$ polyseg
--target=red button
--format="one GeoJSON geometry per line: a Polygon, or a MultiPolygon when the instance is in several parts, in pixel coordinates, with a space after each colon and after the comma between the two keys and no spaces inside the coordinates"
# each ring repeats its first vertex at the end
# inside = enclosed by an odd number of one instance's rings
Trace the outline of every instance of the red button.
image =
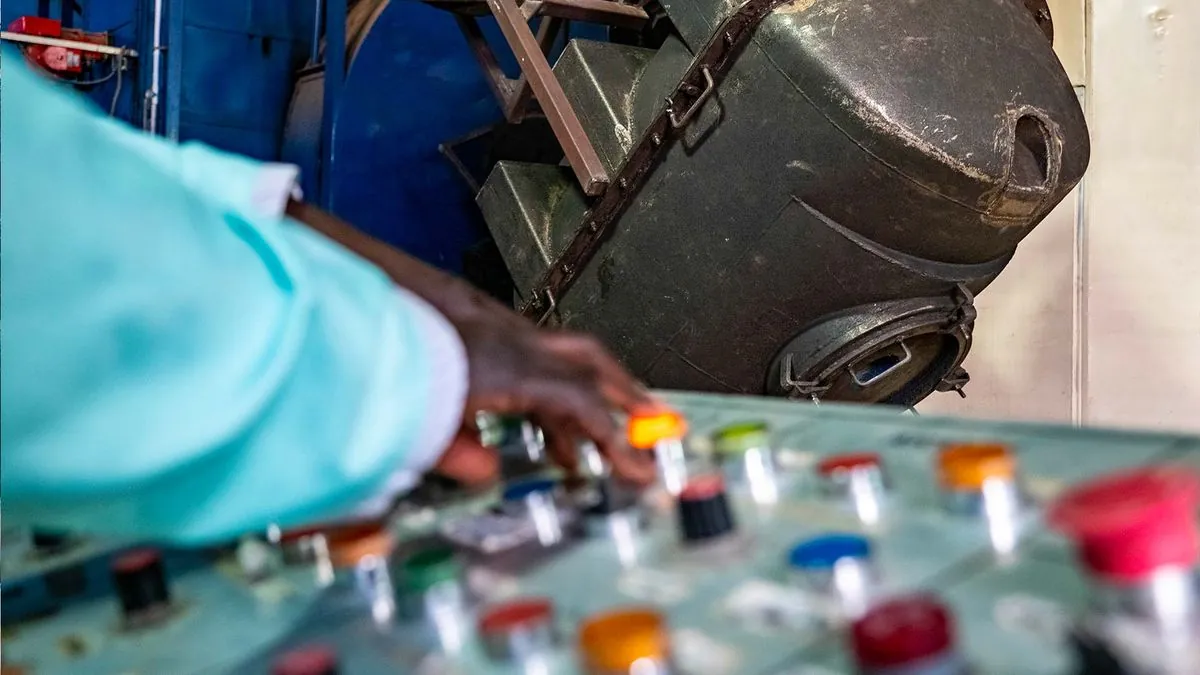
{"type": "Polygon", "coordinates": [[[852,625],[851,634],[853,650],[859,666],[866,668],[881,668],[901,666],[945,653],[952,648],[955,640],[953,620],[949,612],[940,601],[930,595],[914,595],[894,599],[875,607],[852,625]]]}
{"type": "Polygon", "coordinates": [[[710,499],[724,493],[725,487],[722,477],[718,474],[706,474],[689,480],[680,493],[679,498],[685,501],[696,501],[710,499]]]}
{"type": "Polygon", "coordinates": [[[817,470],[820,475],[829,476],[840,471],[848,471],[858,469],[877,467],[882,463],[879,453],[869,452],[857,452],[835,455],[824,459],[817,464],[817,470]]]}
{"type": "Polygon", "coordinates": [[[484,635],[508,633],[517,628],[546,623],[551,620],[553,613],[553,607],[550,600],[542,598],[529,598],[496,605],[487,609],[481,616],[479,620],[479,632],[484,635]]]}
{"type": "Polygon", "coordinates": [[[157,550],[150,548],[143,549],[136,549],[125,553],[116,558],[111,565],[111,569],[116,572],[123,573],[136,572],[144,569],[160,561],[162,557],[157,550]]]}
{"type": "Polygon", "coordinates": [[[336,654],[332,649],[321,646],[310,646],[288,652],[275,661],[272,670],[272,675],[336,675],[338,666],[336,654]]]}
{"type": "Polygon", "coordinates": [[[1049,509],[1048,518],[1050,524],[1075,541],[1082,564],[1098,576],[1121,582],[1139,581],[1158,569],[1171,566],[1192,567],[1200,557],[1200,535],[1195,524],[1195,512],[1200,495],[1200,477],[1188,470],[1160,467],[1155,467],[1103,477],[1070,489],[1049,509]]]}

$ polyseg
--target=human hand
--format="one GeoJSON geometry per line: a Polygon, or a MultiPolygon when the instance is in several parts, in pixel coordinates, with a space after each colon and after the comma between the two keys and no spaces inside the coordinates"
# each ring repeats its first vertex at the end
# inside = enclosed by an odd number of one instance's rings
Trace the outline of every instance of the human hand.
{"type": "Polygon", "coordinates": [[[648,482],[655,473],[651,463],[628,452],[622,435],[611,415],[614,410],[627,413],[660,407],[595,339],[575,333],[545,331],[467,283],[431,267],[386,244],[368,236],[330,214],[305,203],[291,201],[287,214],[374,263],[398,284],[426,300],[449,320],[461,337],[468,357],[469,383],[463,426],[434,471],[465,483],[476,484],[493,479],[500,465],[494,451],[482,447],[474,421],[478,412],[525,416],[542,428],[551,457],[571,474],[577,465],[575,442],[590,439],[608,460],[616,474],[635,483],[648,482]]]}
{"type": "Polygon", "coordinates": [[[474,423],[477,412],[525,416],[542,429],[550,457],[572,476],[577,468],[577,442],[590,439],[610,464],[615,474],[633,483],[644,484],[655,477],[652,462],[630,451],[611,413],[615,410],[631,413],[661,407],[594,338],[576,333],[543,331],[506,309],[503,315],[493,315],[492,311],[463,313],[450,318],[462,338],[467,353],[469,381],[463,428],[437,465],[434,471],[472,485],[493,479],[498,469],[498,458],[481,444],[474,423]]]}

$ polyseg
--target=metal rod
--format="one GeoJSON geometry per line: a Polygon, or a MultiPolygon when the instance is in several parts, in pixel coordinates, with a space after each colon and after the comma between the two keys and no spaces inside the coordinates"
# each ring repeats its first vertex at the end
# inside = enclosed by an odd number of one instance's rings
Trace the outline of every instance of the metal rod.
{"type": "Polygon", "coordinates": [[[39,45],[60,47],[115,56],[138,57],[136,50],[126,48],[65,39],[28,35],[6,31],[0,31],[0,40],[39,45]]]}
{"type": "Polygon", "coordinates": [[[642,8],[609,0],[542,0],[536,10],[534,15],[550,16],[563,19],[600,23],[611,26],[634,29],[641,28],[649,19],[649,15],[642,8]]]}
{"type": "Polygon", "coordinates": [[[144,128],[152,135],[156,134],[158,122],[158,109],[161,85],[162,35],[163,11],[163,0],[155,0],[153,18],[152,52],[151,61],[151,85],[145,96],[148,106],[144,128]]]}
{"type": "Polygon", "coordinates": [[[310,64],[317,64],[320,58],[320,42],[323,32],[324,0],[315,0],[314,5],[314,24],[310,54],[310,64]]]}
{"type": "Polygon", "coordinates": [[[336,158],[335,128],[344,82],[347,74],[346,57],[347,0],[325,0],[325,48],[324,55],[325,69],[320,152],[321,156],[318,177],[319,206],[328,210],[334,210],[332,186],[336,158]]]}
{"type": "MultiPolygon", "coordinates": [[[[506,102],[505,112],[506,118],[511,122],[518,123],[525,118],[531,95],[531,89],[526,75],[522,74],[516,83],[515,88],[506,102]]],[[[553,49],[553,45],[565,20],[546,16],[541,23],[536,37],[543,53],[548,57],[553,49]]]]}
{"type": "Polygon", "coordinates": [[[604,192],[608,184],[608,175],[595,149],[588,138],[581,123],[534,36],[514,0],[487,0],[504,35],[517,57],[523,73],[528,81],[585,194],[595,196],[604,192]]]}
{"type": "Polygon", "coordinates": [[[456,15],[455,18],[486,78],[487,82],[493,93],[501,110],[506,116],[506,120],[509,113],[509,101],[515,86],[515,82],[507,77],[499,65],[476,18],[470,16],[456,15]]]}

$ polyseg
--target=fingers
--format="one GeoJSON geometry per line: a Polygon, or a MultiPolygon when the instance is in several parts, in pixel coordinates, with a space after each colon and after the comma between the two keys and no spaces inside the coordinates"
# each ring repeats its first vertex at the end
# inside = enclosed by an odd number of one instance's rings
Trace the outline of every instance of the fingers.
{"type": "Polygon", "coordinates": [[[533,386],[527,391],[533,403],[542,410],[543,429],[548,438],[568,439],[567,444],[559,440],[558,452],[574,467],[579,460],[573,443],[574,439],[587,438],[594,442],[598,450],[609,462],[615,474],[635,484],[645,484],[653,480],[655,475],[654,465],[647,458],[631,452],[626,443],[623,431],[615,422],[606,404],[595,391],[569,380],[546,383],[545,387],[533,386]]]}
{"type": "Polygon", "coordinates": [[[543,337],[547,350],[564,359],[589,366],[594,373],[596,383],[606,401],[612,406],[627,412],[632,412],[654,406],[655,402],[647,390],[638,383],[598,340],[589,336],[573,333],[546,333],[543,337]]]}
{"type": "Polygon", "coordinates": [[[561,423],[553,423],[543,418],[534,421],[542,428],[545,440],[547,452],[552,460],[563,469],[567,480],[571,481],[577,476],[579,463],[574,434],[568,432],[569,425],[561,423]]]}
{"type": "Polygon", "coordinates": [[[469,486],[477,486],[493,482],[499,475],[499,459],[495,452],[482,446],[476,434],[464,428],[455,438],[451,445],[438,461],[433,470],[435,472],[469,486]]]}

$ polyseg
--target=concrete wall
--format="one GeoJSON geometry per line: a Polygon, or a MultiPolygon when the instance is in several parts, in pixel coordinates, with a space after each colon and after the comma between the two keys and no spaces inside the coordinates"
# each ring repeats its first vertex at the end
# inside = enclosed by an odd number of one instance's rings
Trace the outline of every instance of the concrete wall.
{"type": "Polygon", "coordinates": [[[1092,165],[1075,199],[1068,199],[1023,243],[1009,268],[979,300],[981,316],[968,366],[973,378],[966,401],[951,394],[937,394],[921,405],[921,412],[1071,422],[1092,425],[1200,430],[1200,276],[1193,272],[1200,260],[1200,4],[1190,0],[1052,0],[1056,28],[1056,49],[1085,103],[1093,141],[1092,165]]]}

